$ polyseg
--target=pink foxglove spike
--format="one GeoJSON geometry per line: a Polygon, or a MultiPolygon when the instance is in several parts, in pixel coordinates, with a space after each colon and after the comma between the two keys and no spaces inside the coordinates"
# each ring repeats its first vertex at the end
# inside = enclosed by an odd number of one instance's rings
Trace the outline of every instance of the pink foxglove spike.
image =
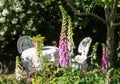
{"type": "Polygon", "coordinates": [[[106,57],[105,59],[106,55],[106,51],[104,50],[103,49],[102,56],[102,71],[106,70],[105,69],[106,61],[106,57]]]}

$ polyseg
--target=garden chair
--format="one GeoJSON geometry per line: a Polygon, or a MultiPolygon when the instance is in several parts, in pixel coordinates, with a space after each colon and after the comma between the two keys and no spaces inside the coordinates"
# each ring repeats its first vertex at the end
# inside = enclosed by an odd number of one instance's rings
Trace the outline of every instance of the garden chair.
{"type": "Polygon", "coordinates": [[[31,40],[29,36],[23,36],[19,38],[17,42],[17,47],[19,54],[22,54],[23,51],[29,48],[31,48],[35,46],[33,45],[31,40]]]}
{"type": "Polygon", "coordinates": [[[82,69],[87,66],[86,59],[87,61],[87,57],[89,50],[92,40],[91,37],[85,37],[80,43],[78,48],[78,52],[79,54],[75,56],[74,62],[75,61],[79,64],[79,68],[82,69]]]}
{"type": "MultiPolygon", "coordinates": [[[[26,56],[22,56],[22,53],[26,50],[30,48],[34,48],[34,44],[33,46],[32,41],[30,37],[28,36],[22,36],[18,39],[17,43],[17,47],[18,51],[21,56],[20,55],[22,63],[22,64],[25,69],[27,72],[27,73],[31,71],[33,69],[31,68],[30,70],[31,63],[32,65],[31,61],[31,59],[32,61],[31,56],[27,55],[26,56]]],[[[32,53],[27,53],[30,54],[32,53]]]]}

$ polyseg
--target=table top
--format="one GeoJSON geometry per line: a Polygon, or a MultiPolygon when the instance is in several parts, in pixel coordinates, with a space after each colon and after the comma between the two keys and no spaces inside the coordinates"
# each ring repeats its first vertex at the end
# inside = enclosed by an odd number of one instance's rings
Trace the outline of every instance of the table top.
{"type": "MultiPolygon", "coordinates": [[[[35,61],[37,60],[36,51],[36,50],[33,46],[32,48],[27,49],[22,52],[21,57],[23,64],[23,65],[27,65],[24,67],[28,67],[27,68],[30,72],[34,72],[34,70],[32,66],[36,66],[35,67],[38,65],[40,65],[35,63],[35,61]]],[[[43,57],[45,55],[47,55],[47,60],[50,61],[54,62],[56,58],[57,57],[59,56],[59,52],[57,47],[51,46],[44,46],[42,49],[42,53],[43,57]],[[57,56],[55,56],[56,54],[57,56]]]]}

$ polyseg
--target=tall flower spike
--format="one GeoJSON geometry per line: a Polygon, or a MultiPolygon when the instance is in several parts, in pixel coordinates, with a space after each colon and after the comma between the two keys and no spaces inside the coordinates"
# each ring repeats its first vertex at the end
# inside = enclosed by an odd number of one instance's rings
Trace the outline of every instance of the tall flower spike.
{"type": "Polygon", "coordinates": [[[61,68],[62,67],[67,67],[69,63],[69,56],[68,52],[69,54],[68,47],[67,34],[66,36],[67,32],[67,14],[63,7],[61,6],[60,5],[60,10],[62,14],[62,26],[60,35],[59,46],[59,57],[60,55],[59,60],[61,68]]]}
{"type": "Polygon", "coordinates": [[[103,49],[102,52],[102,61],[101,59],[102,63],[102,71],[106,70],[105,69],[106,61],[106,53],[105,46],[106,45],[102,44],[103,49]]]}
{"type": "Polygon", "coordinates": [[[44,61],[42,53],[42,48],[44,45],[44,41],[45,37],[44,37],[39,34],[39,36],[38,34],[35,38],[35,35],[32,39],[33,43],[34,41],[35,43],[34,42],[36,50],[36,55],[33,60],[34,60],[34,64],[37,71],[39,71],[43,69],[43,65],[44,61]]]}
{"type": "Polygon", "coordinates": [[[73,30],[71,18],[72,17],[68,16],[68,30],[67,35],[68,41],[68,45],[69,55],[71,59],[73,55],[74,55],[73,50],[75,47],[73,39],[73,35],[74,35],[72,30],[73,30]]]}
{"type": "Polygon", "coordinates": [[[16,78],[19,82],[20,81],[22,77],[22,72],[23,68],[22,68],[20,60],[18,56],[16,56],[16,66],[15,70],[16,78]]]}

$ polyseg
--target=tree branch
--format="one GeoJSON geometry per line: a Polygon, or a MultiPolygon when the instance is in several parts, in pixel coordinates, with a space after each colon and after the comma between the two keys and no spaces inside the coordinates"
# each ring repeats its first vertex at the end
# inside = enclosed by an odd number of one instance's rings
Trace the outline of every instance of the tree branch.
{"type": "Polygon", "coordinates": [[[108,24],[106,20],[99,16],[93,13],[81,13],[73,7],[73,6],[70,2],[69,0],[65,0],[68,5],[72,10],[75,14],[75,15],[80,16],[92,16],[100,20],[105,24],[107,25],[108,24]]]}
{"type": "Polygon", "coordinates": [[[120,26],[120,23],[114,23],[113,26],[120,26]]]}
{"type": "Polygon", "coordinates": [[[114,0],[114,2],[110,15],[110,20],[114,21],[116,19],[114,18],[117,12],[117,10],[118,0],[114,0]]]}
{"type": "Polygon", "coordinates": [[[74,15],[83,16],[92,16],[100,20],[105,24],[108,25],[107,21],[104,20],[104,19],[97,15],[93,13],[78,13],[74,15]]]}

